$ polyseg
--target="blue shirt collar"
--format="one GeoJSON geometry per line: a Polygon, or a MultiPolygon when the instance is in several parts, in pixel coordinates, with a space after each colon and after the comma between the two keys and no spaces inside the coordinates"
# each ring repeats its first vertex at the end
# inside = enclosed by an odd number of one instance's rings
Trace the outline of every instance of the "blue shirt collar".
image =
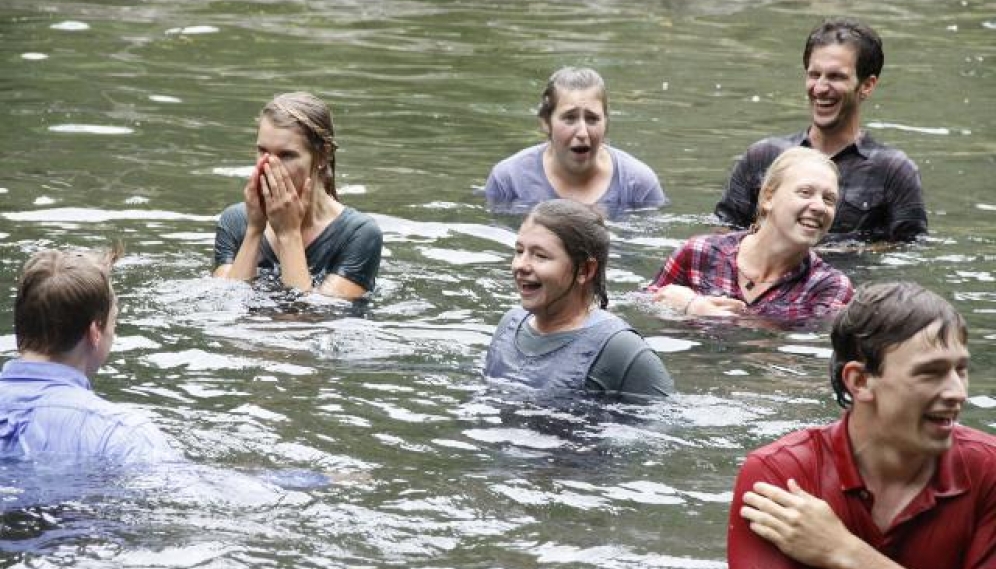
{"type": "Polygon", "coordinates": [[[50,362],[26,361],[22,359],[13,359],[5,363],[0,374],[0,381],[47,381],[79,387],[88,390],[92,390],[89,379],[77,369],[60,363],[50,362]]]}

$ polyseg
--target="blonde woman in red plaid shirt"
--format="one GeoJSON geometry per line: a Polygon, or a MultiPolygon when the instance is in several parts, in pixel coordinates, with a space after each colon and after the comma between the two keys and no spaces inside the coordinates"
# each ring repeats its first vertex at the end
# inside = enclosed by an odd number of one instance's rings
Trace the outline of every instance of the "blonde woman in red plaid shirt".
{"type": "Polygon", "coordinates": [[[851,282],[843,273],[824,262],[812,249],[828,231],[833,221],[839,197],[837,167],[829,158],[818,151],[805,147],[796,147],[785,151],[773,162],[764,179],[754,223],[748,231],[692,237],[672,254],[648,288],[655,300],[681,313],[694,316],[712,316],[755,315],[793,322],[833,315],[849,301],[853,293],[851,282]]]}

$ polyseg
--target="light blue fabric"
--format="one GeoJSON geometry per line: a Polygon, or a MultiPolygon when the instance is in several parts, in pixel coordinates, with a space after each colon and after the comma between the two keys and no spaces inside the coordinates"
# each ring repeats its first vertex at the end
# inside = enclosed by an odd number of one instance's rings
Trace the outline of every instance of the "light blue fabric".
{"type": "Polygon", "coordinates": [[[105,459],[122,463],[149,462],[182,459],[170,445],[163,433],[147,418],[136,412],[102,399],[92,391],[89,380],[77,369],[57,363],[27,361],[16,359],[6,362],[0,375],[0,458],[32,457],[53,455],[72,460],[105,459]]]}
{"type": "MultiPolygon", "coordinates": [[[[537,203],[558,197],[543,168],[543,153],[549,143],[544,143],[524,149],[494,166],[486,182],[484,192],[490,208],[498,213],[511,213],[526,212],[537,203]]],[[[608,189],[598,202],[611,217],[632,209],[655,208],[667,205],[669,201],[654,171],[647,165],[624,151],[606,145],[613,162],[613,175],[608,189]]]]}
{"type": "Polygon", "coordinates": [[[583,390],[588,373],[610,339],[619,332],[631,329],[628,324],[619,318],[603,310],[596,310],[583,328],[569,332],[570,340],[555,349],[543,353],[531,354],[521,349],[516,340],[521,327],[528,326],[527,320],[531,313],[520,307],[515,307],[507,312],[497,327],[487,353],[484,372],[487,377],[509,379],[543,390],[552,391],[583,390]]]}

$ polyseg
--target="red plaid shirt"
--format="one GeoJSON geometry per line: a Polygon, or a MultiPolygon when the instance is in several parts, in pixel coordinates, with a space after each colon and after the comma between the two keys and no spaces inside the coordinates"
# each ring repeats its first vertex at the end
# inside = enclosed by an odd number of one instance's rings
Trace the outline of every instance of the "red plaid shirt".
{"type": "MultiPolygon", "coordinates": [[[[853,294],[853,287],[848,277],[822,260],[811,250],[809,256],[796,269],[785,275],[766,291],[747,305],[744,313],[798,322],[804,319],[831,315],[845,306],[853,294]]],[[[747,234],[746,230],[732,233],[696,236],[688,240],[671,255],[648,288],[652,291],[669,284],[684,285],[701,295],[724,296],[745,301],[738,282],[737,255],[741,241],[747,234]]]]}

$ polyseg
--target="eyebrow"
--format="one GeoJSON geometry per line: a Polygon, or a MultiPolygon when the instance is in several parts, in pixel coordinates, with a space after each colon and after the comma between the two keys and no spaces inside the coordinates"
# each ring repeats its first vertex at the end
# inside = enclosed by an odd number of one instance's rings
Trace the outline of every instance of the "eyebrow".
{"type": "MultiPolygon", "coordinates": [[[[920,373],[925,371],[929,371],[940,368],[949,368],[952,360],[945,358],[937,358],[914,364],[912,369],[913,373],[920,373]]],[[[957,358],[954,362],[954,367],[958,367],[963,365],[967,365],[969,361],[969,357],[967,354],[966,356],[957,358]]]]}

